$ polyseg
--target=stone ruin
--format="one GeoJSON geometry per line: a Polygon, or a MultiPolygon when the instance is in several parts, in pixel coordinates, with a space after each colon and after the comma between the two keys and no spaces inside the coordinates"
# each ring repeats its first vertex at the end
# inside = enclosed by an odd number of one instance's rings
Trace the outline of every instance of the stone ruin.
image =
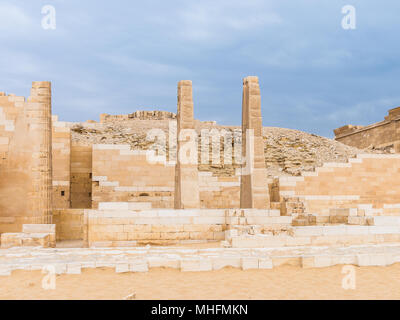
{"type": "Polygon", "coordinates": [[[176,114],[170,112],[162,111],[137,111],[135,112],[130,114],[124,115],[117,115],[101,114],[100,117],[100,122],[111,122],[125,120],[132,120],[136,119],[143,120],[159,120],[176,119],[176,114]]]}
{"type": "Polygon", "coordinates": [[[400,127],[400,106],[389,110],[387,115],[384,120],[367,126],[353,125],[346,125],[334,130],[335,139],[345,144],[359,148],[380,149],[390,151],[388,152],[396,153],[400,152],[400,137],[399,133],[400,127]]]}
{"type": "MultiPolygon", "coordinates": [[[[400,178],[400,154],[359,154],[345,162],[328,162],[312,171],[304,172],[300,175],[269,177],[266,172],[262,123],[259,78],[251,76],[243,79],[242,122],[242,140],[241,155],[240,167],[233,175],[221,176],[197,169],[197,134],[192,134],[196,124],[193,114],[192,82],[186,79],[178,83],[178,113],[139,112],[121,117],[136,121],[173,121],[177,137],[168,136],[170,147],[164,160],[153,161],[154,151],[132,149],[129,144],[81,144],[71,139],[71,129],[75,124],[61,121],[51,114],[51,84],[47,82],[33,82],[29,99],[0,93],[0,232],[1,236],[0,275],[8,275],[14,269],[38,270],[51,260],[59,273],[79,273],[81,269],[108,266],[115,267],[117,272],[131,272],[147,271],[149,267],[166,267],[179,268],[183,271],[208,271],[230,266],[246,269],[269,268],[288,263],[305,267],[323,267],[337,264],[386,265],[400,261],[400,178]],[[185,245],[220,241],[222,247],[211,249],[184,249],[185,245]],[[66,248],[50,249],[68,241],[81,248],[82,252],[66,248]],[[13,259],[4,260],[10,250],[18,251],[24,262],[13,259]],[[117,248],[126,255],[116,258],[111,248],[117,248]],[[66,263],[58,254],[69,255],[66,263]]],[[[102,115],[101,122],[119,122],[119,117],[102,115]]],[[[96,123],[92,121],[86,125],[96,129],[96,123]]]]}

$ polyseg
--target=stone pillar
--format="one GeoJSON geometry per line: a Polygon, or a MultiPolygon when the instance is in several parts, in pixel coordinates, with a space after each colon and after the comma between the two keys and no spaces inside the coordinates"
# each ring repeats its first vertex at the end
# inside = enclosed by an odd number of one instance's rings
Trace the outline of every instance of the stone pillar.
{"type": "MultiPolygon", "coordinates": [[[[7,130],[8,148],[0,170],[0,233],[7,232],[22,232],[22,224],[36,224],[51,223],[52,172],[51,137],[51,84],[47,82],[33,82],[30,96],[27,101],[18,97],[18,102],[13,96],[7,97],[7,101],[0,101],[1,106],[7,105],[13,112],[13,119],[10,112],[7,116],[14,120],[7,130]]],[[[0,128],[0,136],[2,128],[0,128]]]]}
{"type": "Polygon", "coordinates": [[[51,82],[33,82],[31,92],[26,108],[26,112],[29,118],[29,134],[32,139],[33,144],[31,168],[33,190],[28,198],[28,205],[29,215],[33,215],[31,223],[52,223],[52,144],[51,146],[52,136],[51,105],[51,82]]]}
{"type": "Polygon", "coordinates": [[[268,209],[270,205],[267,176],[265,162],[262,128],[261,103],[260,90],[258,81],[258,77],[252,76],[244,78],[243,83],[242,114],[242,158],[243,160],[241,174],[240,197],[240,204],[241,208],[247,208],[268,209]]]}
{"type": "Polygon", "coordinates": [[[178,101],[177,112],[177,158],[175,170],[175,209],[200,208],[197,157],[197,135],[194,129],[193,102],[192,93],[192,82],[189,80],[183,80],[178,83],[178,93],[177,97],[178,101]]]}

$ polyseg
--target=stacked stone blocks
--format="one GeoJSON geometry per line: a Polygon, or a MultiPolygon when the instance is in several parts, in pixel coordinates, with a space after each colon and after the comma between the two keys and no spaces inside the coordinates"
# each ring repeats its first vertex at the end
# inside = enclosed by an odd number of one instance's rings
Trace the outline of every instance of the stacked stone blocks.
{"type": "Polygon", "coordinates": [[[268,184],[266,172],[264,152],[264,147],[262,131],[261,101],[260,94],[260,90],[257,77],[249,77],[243,80],[242,124],[242,158],[245,160],[242,166],[240,196],[240,208],[255,208],[264,209],[269,208],[269,199],[268,184]]]}
{"type": "MultiPolygon", "coordinates": [[[[184,209],[199,208],[200,206],[199,194],[197,154],[198,153],[190,155],[186,154],[187,150],[184,146],[190,145],[195,146],[194,141],[190,141],[190,133],[195,133],[192,89],[192,82],[188,80],[183,80],[178,83],[178,93],[177,98],[178,102],[177,123],[177,159],[175,169],[175,188],[174,209],[184,209]],[[193,159],[188,161],[190,163],[184,163],[182,159],[186,157],[193,159]]],[[[192,152],[197,151],[197,148],[189,148],[192,152]]]]}

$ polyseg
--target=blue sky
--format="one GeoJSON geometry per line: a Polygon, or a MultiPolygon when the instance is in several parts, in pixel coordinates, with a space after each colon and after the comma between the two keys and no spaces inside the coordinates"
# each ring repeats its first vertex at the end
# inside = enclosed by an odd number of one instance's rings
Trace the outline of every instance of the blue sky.
{"type": "Polygon", "coordinates": [[[389,108],[400,106],[400,40],[400,1],[396,0],[300,0],[260,1],[256,0],[148,1],[86,1],[64,0],[30,1],[0,1],[0,91],[28,96],[31,80],[52,80],[53,90],[53,113],[68,121],[99,120],[99,113],[120,114],[141,110],[164,110],[176,112],[176,85],[179,80],[188,79],[193,80],[195,117],[201,120],[215,120],[222,124],[241,124],[242,78],[248,75],[258,75],[260,82],[264,125],[291,128],[331,137],[332,129],[348,123],[364,125],[382,120],[389,108]],[[356,8],[357,25],[355,30],[345,30],[341,27],[342,7],[349,4],[356,8]],[[56,8],[57,30],[44,30],[41,26],[43,5],[52,5],[56,8]]]}

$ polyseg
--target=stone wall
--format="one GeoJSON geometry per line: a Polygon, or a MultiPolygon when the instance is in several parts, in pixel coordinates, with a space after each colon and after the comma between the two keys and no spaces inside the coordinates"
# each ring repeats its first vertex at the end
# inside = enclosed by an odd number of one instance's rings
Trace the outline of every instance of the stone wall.
{"type": "Polygon", "coordinates": [[[190,212],[187,210],[182,211],[182,215],[176,210],[156,210],[136,212],[133,211],[115,210],[108,211],[104,210],[99,211],[93,210],[86,210],[88,225],[88,242],[89,246],[130,246],[150,244],[157,245],[169,245],[179,243],[184,240],[188,242],[201,240],[206,241],[211,241],[224,240],[225,236],[224,232],[225,228],[225,215],[224,210],[208,211],[194,210],[190,212]]]}
{"type": "Polygon", "coordinates": [[[71,165],[70,161],[71,157],[71,134],[70,129],[66,122],[58,121],[58,116],[52,116],[52,146],[53,192],[53,208],[57,209],[70,207],[70,195],[71,165]]]}
{"type": "Polygon", "coordinates": [[[176,114],[172,113],[173,112],[161,111],[137,111],[130,114],[121,115],[117,115],[101,114],[100,117],[100,122],[102,123],[119,121],[134,120],[161,120],[176,119],[176,114]]]}
{"type": "Polygon", "coordinates": [[[53,211],[53,222],[56,226],[56,237],[57,241],[64,240],[83,240],[84,236],[84,230],[85,226],[84,219],[84,209],[58,209],[53,211]]]}
{"type": "Polygon", "coordinates": [[[100,210],[85,209],[85,222],[87,226],[87,232],[84,237],[89,246],[109,247],[114,246],[131,246],[151,244],[156,245],[169,245],[181,243],[191,243],[213,241],[220,241],[225,239],[225,231],[236,225],[246,224],[257,224],[261,226],[265,225],[269,227],[276,224],[280,229],[282,224],[288,226],[291,222],[291,217],[279,217],[279,210],[260,210],[250,209],[238,210],[216,209],[186,209],[182,210],[168,209],[134,211],[128,209],[128,203],[110,203],[100,210]]]}
{"type": "Polygon", "coordinates": [[[389,110],[385,120],[377,123],[366,126],[359,126],[347,125],[334,130],[336,140],[345,144],[362,149],[370,147],[381,148],[389,147],[393,148],[395,152],[400,152],[400,107],[389,110]]]}
{"type": "Polygon", "coordinates": [[[75,143],[72,143],[71,148],[71,208],[91,208],[92,196],[92,147],[75,143]]]}
{"type": "Polygon", "coordinates": [[[199,172],[199,184],[200,206],[202,208],[240,208],[240,180],[239,176],[225,177],[221,177],[215,176],[210,172],[199,172]]]}
{"type": "MultiPolygon", "coordinates": [[[[174,182],[175,166],[159,163],[150,163],[146,158],[147,151],[131,150],[129,145],[93,145],[93,186],[92,209],[98,208],[99,202],[128,202],[135,203],[137,209],[154,208],[174,208],[174,182]]],[[[200,208],[238,208],[240,203],[240,181],[239,176],[225,177],[215,176],[210,172],[199,172],[199,186],[200,208]]]]}
{"type": "Polygon", "coordinates": [[[143,204],[148,205],[154,208],[172,208],[174,199],[174,166],[157,163],[152,164],[147,160],[146,155],[147,151],[135,150],[131,150],[129,145],[93,145],[93,199],[92,208],[98,208],[99,202],[123,202],[127,201],[137,203],[138,207],[143,208],[143,204]]]}
{"type": "Polygon", "coordinates": [[[279,179],[279,191],[281,198],[292,199],[298,199],[304,204],[306,212],[310,214],[323,215],[329,215],[331,209],[340,208],[355,208],[363,214],[388,214],[382,210],[392,206],[397,206],[400,189],[400,181],[398,177],[400,165],[400,155],[396,154],[390,155],[368,154],[360,155],[346,163],[326,163],[323,167],[317,168],[315,172],[303,173],[303,175],[298,177],[288,177],[279,179]]]}

